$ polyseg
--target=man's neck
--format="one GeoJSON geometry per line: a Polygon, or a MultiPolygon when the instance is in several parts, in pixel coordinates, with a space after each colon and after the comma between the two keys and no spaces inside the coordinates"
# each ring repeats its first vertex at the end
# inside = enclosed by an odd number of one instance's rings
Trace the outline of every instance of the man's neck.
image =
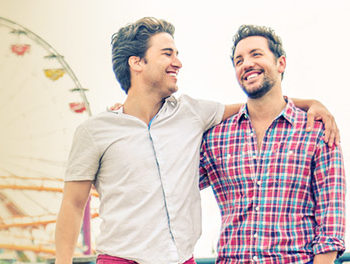
{"type": "Polygon", "coordinates": [[[275,94],[268,94],[261,98],[257,99],[248,99],[247,104],[249,115],[251,121],[257,137],[258,151],[260,152],[264,136],[267,130],[273,121],[281,112],[285,107],[286,103],[281,93],[275,94]]]}
{"type": "Polygon", "coordinates": [[[127,97],[126,101],[124,102],[123,111],[126,114],[134,116],[138,118],[148,124],[151,120],[157,113],[163,105],[165,98],[161,98],[161,97],[153,94],[147,93],[136,93],[130,90],[127,97]]]}
{"type": "Polygon", "coordinates": [[[281,93],[277,93],[279,94],[269,94],[264,96],[264,97],[257,99],[251,99],[249,98],[247,102],[247,106],[249,113],[250,119],[253,121],[261,122],[262,121],[271,121],[275,119],[281,112],[285,107],[286,103],[281,93]]]}

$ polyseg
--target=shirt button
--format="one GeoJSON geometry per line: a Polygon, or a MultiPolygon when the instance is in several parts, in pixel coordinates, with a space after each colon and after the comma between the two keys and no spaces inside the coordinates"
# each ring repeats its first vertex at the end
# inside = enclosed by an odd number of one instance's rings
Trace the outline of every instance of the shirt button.
{"type": "Polygon", "coordinates": [[[254,135],[253,131],[252,133],[251,131],[250,136],[253,137],[254,135]]]}
{"type": "Polygon", "coordinates": [[[257,211],[259,211],[260,207],[259,209],[259,206],[256,206],[255,209],[257,211]]]}
{"type": "Polygon", "coordinates": [[[261,181],[259,181],[261,180],[257,181],[257,185],[260,186],[261,185],[261,181]]]}
{"type": "Polygon", "coordinates": [[[256,238],[258,237],[258,234],[256,233],[254,233],[253,237],[256,238]]]}
{"type": "Polygon", "coordinates": [[[257,256],[253,256],[253,261],[258,261],[258,257],[257,256]]]}

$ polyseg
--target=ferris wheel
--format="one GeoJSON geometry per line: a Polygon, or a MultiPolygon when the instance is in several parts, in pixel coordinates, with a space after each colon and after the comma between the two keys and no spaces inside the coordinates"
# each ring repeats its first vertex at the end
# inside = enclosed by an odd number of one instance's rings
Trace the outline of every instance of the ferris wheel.
{"type": "MultiPolygon", "coordinates": [[[[75,127],[91,115],[89,104],[85,93],[87,89],[83,88],[76,76],[65,60],[63,56],[44,40],[28,29],[10,20],[0,17],[0,144],[0,255],[15,252],[17,258],[21,260],[44,258],[54,253],[54,230],[56,217],[62,197],[63,177],[65,169],[65,162],[68,156],[75,127]]],[[[86,251],[86,241],[80,243],[81,252],[86,251]]],[[[93,208],[92,215],[97,215],[93,208]]]]}

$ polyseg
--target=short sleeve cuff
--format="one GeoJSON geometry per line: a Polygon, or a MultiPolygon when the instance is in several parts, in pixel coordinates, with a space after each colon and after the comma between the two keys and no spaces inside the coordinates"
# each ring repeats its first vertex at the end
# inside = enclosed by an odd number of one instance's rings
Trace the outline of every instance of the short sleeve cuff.
{"type": "Polygon", "coordinates": [[[220,103],[218,103],[218,109],[217,113],[218,113],[216,117],[215,124],[216,125],[223,121],[223,118],[225,110],[225,105],[220,103]]]}

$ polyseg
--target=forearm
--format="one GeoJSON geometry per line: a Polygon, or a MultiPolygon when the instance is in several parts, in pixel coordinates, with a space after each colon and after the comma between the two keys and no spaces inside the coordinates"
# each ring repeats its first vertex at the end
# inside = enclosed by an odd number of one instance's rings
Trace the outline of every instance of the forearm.
{"type": "Polygon", "coordinates": [[[329,148],[321,139],[316,148],[314,158],[314,165],[312,187],[313,195],[315,202],[314,215],[317,226],[315,229],[315,236],[313,242],[313,251],[316,257],[317,256],[316,260],[320,259],[320,262],[314,262],[317,263],[330,263],[321,260],[332,256],[332,251],[335,259],[337,252],[342,253],[345,249],[344,241],[345,235],[345,192],[346,188],[345,179],[345,172],[343,164],[342,152],[340,147],[329,148]]]}
{"type": "Polygon", "coordinates": [[[337,252],[335,251],[331,251],[333,252],[329,252],[321,254],[315,255],[313,262],[313,264],[333,264],[337,256],[337,252]]]}
{"type": "Polygon", "coordinates": [[[57,220],[55,233],[56,255],[56,264],[72,264],[72,259],[79,234],[83,215],[87,200],[89,196],[91,185],[91,181],[81,181],[79,182],[66,182],[65,184],[63,198],[60,210],[58,216],[57,220]]]}
{"type": "Polygon", "coordinates": [[[293,101],[296,106],[297,107],[305,111],[308,111],[311,105],[319,101],[312,99],[305,99],[291,98],[292,102],[293,101]]]}
{"type": "Polygon", "coordinates": [[[62,206],[57,219],[55,235],[56,251],[56,264],[71,264],[80,230],[83,213],[83,210],[77,210],[72,204],[66,203],[61,205],[62,206]]]}
{"type": "Polygon", "coordinates": [[[243,104],[232,104],[230,105],[225,105],[225,109],[223,117],[223,120],[225,120],[231,116],[238,113],[243,104]]]}

